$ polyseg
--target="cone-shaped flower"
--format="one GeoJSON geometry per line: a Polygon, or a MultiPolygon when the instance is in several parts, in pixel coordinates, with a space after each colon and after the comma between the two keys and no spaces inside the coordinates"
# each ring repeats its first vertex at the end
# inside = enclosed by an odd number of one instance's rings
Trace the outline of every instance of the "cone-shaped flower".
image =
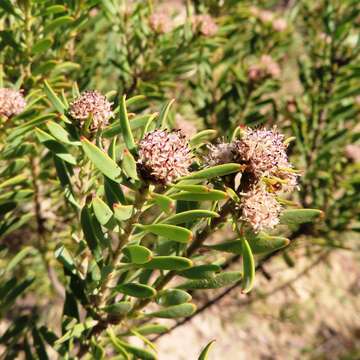
{"type": "Polygon", "coordinates": [[[171,183],[179,177],[187,175],[189,171],[188,169],[192,162],[192,157],[189,146],[185,137],[179,130],[174,131],[160,130],[155,130],[145,135],[145,137],[139,142],[139,151],[138,168],[143,178],[154,183],[165,184],[171,183]]]}
{"type": "Polygon", "coordinates": [[[19,91],[9,88],[0,88],[0,117],[10,118],[19,114],[23,111],[26,106],[26,102],[23,95],[21,91],[19,91]]]}
{"type": "Polygon", "coordinates": [[[69,114],[70,114],[72,118],[79,121],[81,128],[88,118],[92,117],[92,120],[89,130],[94,131],[107,125],[109,120],[113,115],[111,108],[112,103],[109,102],[106,97],[99,92],[95,90],[91,90],[84,92],[70,104],[69,114]]]}

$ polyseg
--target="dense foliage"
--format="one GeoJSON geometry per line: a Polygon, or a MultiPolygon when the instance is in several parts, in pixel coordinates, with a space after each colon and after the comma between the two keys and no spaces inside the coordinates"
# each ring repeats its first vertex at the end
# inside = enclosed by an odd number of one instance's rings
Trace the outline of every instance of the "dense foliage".
{"type": "MultiPolygon", "coordinates": [[[[7,329],[0,336],[1,353],[6,360],[22,354],[28,359],[73,358],[157,359],[156,350],[151,340],[168,329],[159,319],[179,319],[196,314],[197,292],[232,287],[245,294],[253,288],[256,271],[275,256],[282,256],[289,266],[297,266],[291,254],[294,247],[307,246],[309,255],[322,247],[346,248],[345,234],[359,230],[359,127],[360,91],[359,87],[360,17],[358,0],[333,0],[285,2],[267,1],[189,1],[179,6],[141,1],[101,0],[0,0],[0,316],[7,329]],[[214,232],[222,233],[222,241],[212,241],[214,232]]],[[[210,343],[198,358],[206,359],[210,343]]]]}

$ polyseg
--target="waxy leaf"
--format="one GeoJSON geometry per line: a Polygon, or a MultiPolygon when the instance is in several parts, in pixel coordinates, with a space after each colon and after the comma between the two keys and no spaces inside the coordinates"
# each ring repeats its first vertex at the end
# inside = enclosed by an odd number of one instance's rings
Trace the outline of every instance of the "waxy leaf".
{"type": "Polygon", "coordinates": [[[239,281],[242,277],[242,273],[237,271],[231,272],[224,272],[217,275],[211,278],[206,279],[192,280],[187,281],[179,285],[177,288],[184,289],[214,289],[219,288],[230,285],[239,281]]]}
{"type": "Polygon", "coordinates": [[[219,165],[208,168],[195,172],[194,172],[187,176],[181,178],[181,180],[188,179],[206,179],[208,180],[217,177],[228,175],[234,173],[240,172],[244,169],[244,165],[239,164],[235,163],[226,163],[228,164],[219,165]]]}
{"type": "Polygon", "coordinates": [[[184,257],[176,256],[156,256],[148,262],[144,264],[141,265],[142,268],[150,269],[167,270],[183,270],[191,267],[193,262],[189,259],[184,257]]]}
{"type": "Polygon", "coordinates": [[[102,308],[102,310],[108,313],[116,315],[125,315],[131,311],[132,310],[132,306],[131,302],[125,301],[120,301],[122,302],[117,302],[113,304],[108,305],[102,308]]]}
{"type": "Polygon", "coordinates": [[[27,176],[23,175],[18,175],[16,176],[11,178],[1,183],[0,184],[0,188],[4,188],[4,187],[17,185],[27,180],[27,176]]]}
{"type": "Polygon", "coordinates": [[[179,183],[179,184],[172,185],[174,186],[172,187],[178,189],[183,190],[188,192],[197,193],[206,193],[212,190],[210,187],[204,185],[200,185],[184,184],[179,183]]]}
{"type": "Polygon", "coordinates": [[[215,341],[216,340],[213,340],[207,344],[206,347],[202,350],[200,355],[198,359],[199,360],[208,360],[208,355],[211,348],[215,341]]]}
{"type": "Polygon", "coordinates": [[[113,216],[113,213],[107,204],[102,200],[98,197],[96,197],[92,200],[92,204],[95,216],[101,225],[105,225],[110,221],[113,216]]]}
{"type": "Polygon", "coordinates": [[[137,169],[136,161],[135,160],[131,153],[130,153],[128,149],[124,149],[123,153],[122,164],[122,168],[125,174],[129,177],[138,180],[137,169]]]}
{"type": "Polygon", "coordinates": [[[152,253],[150,250],[143,246],[139,245],[129,245],[123,249],[123,253],[124,253],[131,263],[138,264],[142,264],[146,263],[150,261],[152,257],[152,253]]]}
{"type": "Polygon", "coordinates": [[[188,229],[173,225],[165,224],[159,224],[143,225],[137,224],[137,226],[146,232],[150,232],[156,235],[165,237],[171,240],[182,243],[186,243],[190,242],[193,236],[192,232],[188,229]]]}
{"type": "Polygon", "coordinates": [[[101,257],[101,252],[92,222],[90,211],[87,205],[85,205],[81,211],[80,219],[81,225],[84,235],[86,241],[96,260],[99,261],[101,257]]]}
{"type": "Polygon", "coordinates": [[[167,122],[166,124],[168,114],[171,106],[174,103],[175,99],[171,99],[171,100],[164,104],[160,111],[159,118],[158,116],[157,123],[157,128],[161,128],[163,129],[167,127],[167,122]]]}
{"type": "Polygon", "coordinates": [[[248,293],[252,289],[254,281],[255,275],[255,264],[252,252],[250,246],[248,242],[244,237],[242,240],[242,245],[243,267],[242,293],[248,293]]]}
{"type": "Polygon", "coordinates": [[[116,286],[114,289],[115,291],[120,292],[133,297],[142,298],[150,298],[156,295],[156,290],[153,288],[149,286],[143,284],[133,283],[126,283],[116,286]]]}
{"type": "Polygon", "coordinates": [[[213,278],[216,272],[220,272],[221,268],[219,265],[213,264],[204,264],[202,265],[194,266],[186,270],[177,273],[179,275],[186,278],[195,279],[200,279],[213,278]]]}
{"type": "Polygon", "coordinates": [[[212,218],[219,217],[219,216],[216,212],[205,210],[188,210],[190,211],[185,211],[174,215],[167,218],[163,220],[164,223],[173,224],[180,224],[193,221],[198,219],[201,218],[212,218]]]}
{"type": "Polygon", "coordinates": [[[52,121],[47,121],[46,125],[51,134],[58,140],[66,144],[73,145],[82,145],[80,144],[82,143],[71,140],[70,134],[61,126],[58,124],[52,121]]]}
{"type": "Polygon", "coordinates": [[[55,30],[61,26],[67,25],[67,26],[74,21],[74,18],[69,16],[60,16],[62,17],[58,17],[50,22],[44,29],[44,33],[46,34],[55,30]]]}
{"type": "Polygon", "coordinates": [[[193,201],[197,202],[198,201],[218,201],[226,199],[228,197],[227,193],[224,192],[219,190],[212,190],[205,193],[196,193],[192,192],[182,191],[171,196],[174,200],[193,201]]]}
{"type": "Polygon", "coordinates": [[[193,136],[190,140],[190,144],[191,146],[195,146],[205,142],[212,139],[216,137],[217,133],[217,131],[216,130],[208,129],[206,130],[201,131],[193,136]]]}
{"type": "Polygon", "coordinates": [[[124,141],[126,146],[129,151],[133,153],[135,151],[136,147],[131,129],[127,113],[126,104],[126,98],[127,97],[123,96],[120,101],[120,109],[119,113],[120,119],[120,124],[124,141]]]}
{"type": "Polygon", "coordinates": [[[298,209],[294,210],[284,210],[280,219],[280,223],[290,225],[295,225],[312,222],[319,218],[323,217],[323,213],[321,210],[313,209],[298,209]]]}
{"type": "Polygon", "coordinates": [[[132,205],[123,205],[118,203],[114,203],[116,204],[113,204],[114,216],[118,221],[122,221],[127,220],[132,216],[134,209],[132,205]]]}
{"type": "Polygon", "coordinates": [[[147,325],[144,325],[139,327],[135,329],[137,333],[139,333],[142,335],[161,334],[168,331],[168,327],[164,325],[158,324],[151,324],[147,325]]]}
{"type": "Polygon", "coordinates": [[[84,136],[81,139],[82,146],[85,153],[98,170],[110,179],[118,183],[122,180],[120,180],[121,171],[120,167],[103,151],[93,144],[88,140],[84,136]]]}
{"type": "Polygon", "coordinates": [[[165,195],[154,193],[152,193],[151,196],[153,200],[164,212],[168,213],[174,210],[175,208],[175,201],[171,198],[165,195]]]}
{"type": "Polygon", "coordinates": [[[177,305],[191,301],[192,297],[192,296],[185,291],[180,289],[167,289],[158,294],[157,300],[156,300],[158,304],[165,307],[177,305]]]}
{"type": "Polygon", "coordinates": [[[147,314],[145,315],[148,317],[166,318],[171,319],[190,316],[196,311],[196,306],[193,304],[187,303],[183,303],[185,304],[176,305],[168,307],[158,311],[147,314]]]}
{"type": "Polygon", "coordinates": [[[62,114],[64,114],[66,108],[62,101],[60,99],[55,93],[54,91],[46,80],[44,82],[44,91],[51,103],[57,111],[61,113],[62,114]]]}
{"type": "Polygon", "coordinates": [[[72,165],[76,165],[76,161],[74,157],[67,151],[67,149],[52,136],[48,134],[42,130],[36,127],[35,132],[35,133],[40,142],[46,146],[50,151],[58,157],[66,162],[67,162],[72,165]]]}

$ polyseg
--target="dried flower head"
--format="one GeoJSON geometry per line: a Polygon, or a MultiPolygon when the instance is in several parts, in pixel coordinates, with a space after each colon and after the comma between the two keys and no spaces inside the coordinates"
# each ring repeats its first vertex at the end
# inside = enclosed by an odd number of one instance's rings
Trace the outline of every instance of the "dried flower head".
{"type": "Polygon", "coordinates": [[[207,146],[209,151],[205,160],[208,166],[213,166],[234,162],[235,158],[236,150],[233,143],[231,143],[219,142],[219,143],[215,145],[211,144],[207,146]]]}
{"type": "Polygon", "coordinates": [[[243,196],[241,204],[242,215],[241,219],[247,222],[253,229],[256,232],[266,229],[270,229],[276,226],[279,222],[279,218],[282,208],[280,204],[276,200],[274,195],[266,191],[265,187],[261,186],[257,186],[252,190],[248,192],[243,196]]]}
{"type": "Polygon", "coordinates": [[[218,29],[218,27],[214,20],[211,16],[207,14],[202,14],[204,15],[198,15],[194,17],[194,21],[193,22],[196,29],[203,35],[209,37],[213,36],[217,33],[218,29]]]}
{"type": "Polygon", "coordinates": [[[69,113],[73,119],[79,120],[81,126],[83,126],[86,120],[92,117],[92,121],[89,130],[94,131],[107,125],[109,120],[113,115],[111,108],[112,103],[109,102],[106,97],[96,90],[84,91],[77,99],[75,99],[70,105],[69,113]]]}
{"type": "Polygon", "coordinates": [[[26,102],[23,95],[21,91],[16,90],[8,88],[0,88],[0,117],[5,117],[6,119],[19,114],[23,111],[26,106],[26,102]]]}
{"type": "Polygon", "coordinates": [[[153,13],[149,18],[149,25],[151,29],[155,32],[159,34],[163,34],[171,31],[172,29],[172,23],[171,19],[167,14],[163,13],[153,13]]]}
{"type": "Polygon", "coordinates": [[[139,144],[139,157],[138,164],[139,170],[145,180],[147,179],[155,183],[166,184],[170,183],[179,177],[187,175],[189,173],[188,169],[192,162],[192,158],[189,146],[185,137],[179,130],[170,131],[164,130],[156,130],[149,133],[143,138],[139,144]]]}

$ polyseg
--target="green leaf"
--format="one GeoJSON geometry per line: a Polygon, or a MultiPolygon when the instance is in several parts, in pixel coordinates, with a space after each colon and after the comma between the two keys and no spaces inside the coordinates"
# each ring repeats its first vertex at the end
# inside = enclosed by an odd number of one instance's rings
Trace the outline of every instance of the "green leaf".
{"type": "Polygon", "coordinates": [[[66,107],[55,93],[54,91],[46,80],[44,82],[44,91],[51,103],[57,111],[61,113],[62,114],[64,114],[66,107]]]}
{"type": "Polygon", "coordinates": [[[171,100],[164,104],[160,112],[159,116],[157,120],[157,128],[161,128],[163,129],[167,127],[167,123],[166,122],[169,111],[172,104],[174,103],[175,99],[171,99],[171,100]]]}
{"type": "Polygon", "coordinates": [[[0,5],[0,7],[4,9],[6,13],[7,12],[15,16],[19,19],[21,19],[21,17],[15,10],[16,8],[12,4],[10,0],[1,0],[0,5]]]}
{"type": "Polygon", "coordinates": [[[123,96],[120,101],[120,113],[119,111],[120,118],[120,122],[123,138],[126,146],[128,150],[133,154],[136,148],[136,147],[128,118],[126,106],[126,98],[127,97],[123,96]]]}
{"type": "Polygon", "coordinates": [[[35,43],[32,48],[32,53],[35,55],[46,52],[52,45],[52,40],[49,38],[43,38],[35,43]]]}
{"type": "Polygon", "coordinates": [[[113,304],[103,307],[102,310],[108,313],[116,315],[125,315],[131,311],[132,310],[132,306],[131,302],[127,301],[120,301],[122,302],[117,302],[113,304]]]}
{"type": "Polygon", "coordinates": [[[53,31],[62,26],[67,25],[67,26],[74,21],[74,18],[70,16],[60,16],[62,17],[58,17],[50,22],[49,24],[45,26],[44,31],[45,34],[49,34],[48,33],[53,31]]]}
{"type": "Polygon", "coordinates": [[[184,184],[178,183],[180,184],[174,184],[173,187],[174,188],[182,190],[189,192],[196,193],[206,193],[212,190],[211,189],[211,188],[207,186],[203,185],[198,185],[184,184]]]}
{"type": "Polygon", "coordinates": [[[132,105],[138,102],[142,101],[146,99],[146,96],[142,95],[137,95],[135,96],[134,96],[126,100],[126,104],[127,106],[132,105]]]}
{"type": "Polygon", "coordinates": [[[239,164],[235,163],[228,163],[226,164],[218,165],[195,172],[194,172],[187,176],[181,178],[181,180],[188,179],[204,179],[208,180],[217,177],[228,175],[234,173],[240,172],[244,169],[244,165],[239,164]]]}
{"type": "Polygon", "coordinates": [[[0,184],[0,188],[4,188],[4,187],[17,185],[27,180],[27,176],[23,175],[18,175],[16,176],[11,178],[1,183],[0,184]]]}
{"type": "Polygon", "coordinates": [[[82,146],[86,155],[87,155],[96,168],[106,176],[115,182],[120,183],[121,179],[120,180],[121,171],[120,167],[103,151],[101,150],[84,137],[82,137],[81,140],[82,146]]]}
{"type": "Polygon", "coordinates": [[[68,152],[66,148],[53,137],[42,130],[38,128],[35,128],[35,133],[39,141],[43,144],[55,155],[66,162],[67,162],[72,165],[76,165],[76,161],[74,157],[68,152]]]}
{"type": "Polygon", "coordinates": [[[193,236],[192,232],[188,229],[173,225],[165,224],[159,224],[143,225],[137,224],[136,226],[147,232],[150,232],[156,235],[161,236],[174,241],[182,243],[187,243],[191,241],[193,236]]]}
{"type": "Polygon", "coordinates": [[[190,302],[192,298],[192,296],[185,291],[180,289],[167,289],[158,294],[157,300],[156,300],[158,304],[165,307],[177,305],[185,303],[190,302]]]}
{"type": "Polygon", "coordinates": [[[181,224],[194,221],[195,220],[201,218],[215,218],[220,216],[215,212],[206,210],[188,210],[190,211],[185,211],[174,215],[167,218],[163,220],[164,223],[173,224],[181,224]]]}
{"type": "Polygon", "coordinates": [[[81,211],[80,217],[81,225],[84,235],[86,241],[96,260],[99,261],[101,257],[101,251],[99,245],[92,222],[90,211],[87,205],[85,205],[81,211]]]}
{"type": "Polygon", "coordinates": [[[55,14],[68,11],[67,10],[67,8],[65,6],[61,5],[52,5],[47,8],[45,13],[48,14],[55,14]]]}
{"type": "Polygon", "coordinates": [[[198,360],[208,360],[208,355],[211,348],[215,341],[216,340],[213,340],[209,342],[206,346],[201,352],[199,357],[198,360]]]}
{"type": "Polygon", "coordinates": [[[30,246],[26,246],[15,255],[6,266],[5,272],[9,272],[19,263],[26,257],[30,254],[33,253],[34,253],[34,248],[30,246]]]}
{"type": "Polygon", "coordinates": [[[118,203],[114,203],[116,204],[113,204],[114,216],[118,221],[122,221],[127,220],[132,216],[134,209],[132,205],[123,205],[118,203]]]}
{"type": "Polygon", "coordinates": [[[125,197],[122,190],[120,185],[106,177],[105,176],[104,183],[104,189],[107,202],[112,208],[115,203],[124,204],[125,202],[125,197]]]}
{"type": "Polygon", "coordinates": [[[211,278],[206,279],[192,280],[187,281],[179,285],[177,288],[182,289],[215,289],[230,285],[239,281],[242,277],[242,273],[237,271],[231,272],[223,272],[211,278]]]}
{"type": "Polygon", "coordinates": [[[246,293],[250,292],[253,286],[254,281],[255,277],[255,264],[253,255],[250,246],[248,242],[244,237],[242,240],[242,245],[243,267],[243,271],[242,292],[246,293]]]}
{"type": "Polygon", "coordinates": [[[58,140],[66,144],[71,145],[79,145],[82,143],[75,141],[71,140],[70,134],[61,126],[58,124],[52,121],[47,121],[46,125],[51,134],[58,140]]]}
{"type": "Polygon", "coordinates": [[[163,211],[167,213],[168,213],[174,210],[175,208],[175,201],[169,197],[165,195],[162,194],[152,193],[151,196],[153,200],[161,209],[163,211]]]}
{"type": "Polygon", "coordinates": [[[123,249],[123,253],[124,253],[131,263],[138,264],[143,264],[149,262],[153,256],[151,251],[145,247],[140,245],[129,245],[123,249]]]}
{"type": "Polygon", "coordinates": [[[217,135],[217,130],[208,129],[206,130],[201,131],[193,136],[190,140],[190,145],[193,147],[201,144],[216,137],[217,135]]]}
{"type": "Polygon", "coordinates": [[[119,344],[128,352],[134,355],[136,359],[149,360],[157,360],[157,357],[151,352],[137,347],[124,342],[118,339],[117,338],[118,344],[119,344]]]}
{"type": "Polygon", "coordinates": [[[184,191],[182,191],[171,196],[174,200],[193,201],[195,202],[200,201],[218,201],[226,199],[228,197],[227,193],[219,190],[210,190],[209,192],[205,193],[196,193],[184,191]]]}
{"type": "Polygon", "coordinates": [[[133,297],[142,298],[150,298],[156,295],[156,290],[153,288],[149,286],[143,284],[133,283],[126,283],[116,286],[114,289],[115,291],[120,292],[133,297]]]}
{"type": "Polygon", "coordinates": [[[179,275],[186,278],[195,279],[213,278],[216,272],[220,272],[222,268],[218,265],[214,264],[204,264],[202,265],[194,266],[186,270],[177,273],[179,275]]]}
{"type": "Polygon", "coordinates": [[[167,270],[183,270],[188,268],[192,266],[192,262],[191,260],[184,257],[176,256],[156,256],[148,262],[144,264],[141,265],[142,268],[150,269],[167,270]]]}
{"type": "Polygon", "coordinates": [[[76,274],[76,269],[73,257],[71,255],[66,248],[62,245],[61,245],[57,247],[54,254],[56,259],[57,259],[62,263],[64,267],[68,269],[71,273],[76,274]]]}
{"type": "Polygon", "coordinates": [[[147,325],[144,325],[137,328],[135,330],[142,335],[161,334],[168,331],[168,327],[164,325],[156,324],[151,324],[147,325]]]}
{"type": "Polygon", "coordinates": [[[149,313],[144,316],[150,317],[165,318],[172,319],[191,316],[196,310],[196,306],[193,304],[187,303],[172,306],[150,313],[149,313]]]}
{"type": "Polygon", "coordinates": [[[37,328],[33,326],[32,331],[33,341],[36,353],[41,360],[45,360],[49,359],[48,355],[46,351],[45,345],[41,336],[37,328]]]}
{"type": "Polygon", "coordinates": [[[80,338],[83,332],[91,329],[99,322],[96,320],[88,319],[90,320],[86,320],[84,323],[76,324],[60,338],[54,343],[57,345],[61,344],[74,337],[75,338],[80,338]]]}
{"type": "Polygon", "coordinates": [[[102,200],[98,197],[96,197],[92,200],[92,204],[95,216],[101,225],[105,225],[110,221],[113,216],[113,213],[107,204],[102,200]]]}
{"type": "Polygon", "coordinates": [[[324,213],[320,210],[314,209],[298,209],[294,210],[284,210],[280,219],[280,222],[283,224],[292,225],[296,225],[300,224],[313,222],[318,219],[323,217],[324,213]]]}
{"type": "Polygon", "coordinates": [[[122,168],[125,174],[129,177],[137,180],[139,179],[137,173],[137,167],[136,162],[134,158],[128,149],[124,149],[123,153],[122,164],[122,168]]]}

